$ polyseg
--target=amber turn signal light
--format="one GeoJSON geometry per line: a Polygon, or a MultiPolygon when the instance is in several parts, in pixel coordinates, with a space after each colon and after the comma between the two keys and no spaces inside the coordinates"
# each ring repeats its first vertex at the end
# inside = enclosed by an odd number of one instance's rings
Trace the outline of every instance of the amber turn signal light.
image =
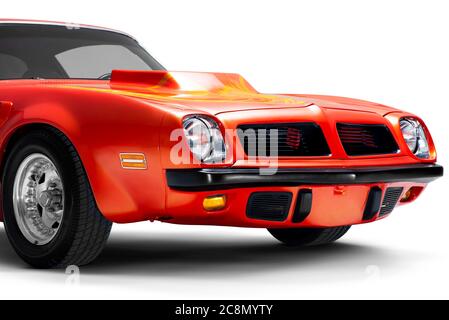
{"type": "Polygon", "coordinates": [[[400,201],[401,203],[405,203],[414,201],[420,195],[424,188],[422,187],[412,187],[404,194],[400,201]]]}
{"type": "Polygon", "coordinates": [[[226,196],[224,195],[215,195],[217,196],[206,197],[203,201],[203,208],[207,211],[216,211],[224,209],[226,205],[226,196]]]}

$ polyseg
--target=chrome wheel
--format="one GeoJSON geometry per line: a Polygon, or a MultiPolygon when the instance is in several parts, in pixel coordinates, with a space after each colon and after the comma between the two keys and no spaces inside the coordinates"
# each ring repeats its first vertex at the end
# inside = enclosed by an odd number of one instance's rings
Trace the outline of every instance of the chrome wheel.
{"type": "Polygon", "coordinates": [[[61,177],[53,162],[43,154],[38,153],[34,153],[25,158],[20,165],[15,176],[13,191],[13,204],[16,221],[21,232],[26,239],[33,244],[41,246],[49,243],[56,235],[61,226],[64,212],[64,191],[61,177]]]}

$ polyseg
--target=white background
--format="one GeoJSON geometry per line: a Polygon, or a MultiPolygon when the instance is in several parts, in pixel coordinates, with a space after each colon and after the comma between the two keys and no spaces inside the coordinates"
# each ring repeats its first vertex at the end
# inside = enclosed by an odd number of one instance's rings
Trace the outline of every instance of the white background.
{"type": "MultiPolygon", "coordinates": [[[[448,166],[449,150],[448,144],[449,34],[449,3],[445,1],[356,0],[272,1],[130,1],[17,1],[2,3],[0,15],[5,18],[30,18],[84,23],[117,28],[132,34],[169,70],[225,71],[241,73],[261,92],[317,93],[355,97],[383,103],[419,114],[431,129],[439,152],[439,163],[448,166]]],[[[444,178],[432,184],[416,203],[397,209],[389,219],[368,225],[354,227],[342,241],[330,247],[297,250],[287,249],[277,244],[265,231],[232,228],[175,226],[146,223],[114,227],[110,241],[103,254],[93,265],[81,268],[80,276],[67,276],[63,270],[40,271],[32,270],[18,259],[8,244],[4,230],[0,227],[0,298],[147,298],[162,299],[229,298],[266,299],[331,298],[449,298],[449,244],[448,179],[444,178]]]]}

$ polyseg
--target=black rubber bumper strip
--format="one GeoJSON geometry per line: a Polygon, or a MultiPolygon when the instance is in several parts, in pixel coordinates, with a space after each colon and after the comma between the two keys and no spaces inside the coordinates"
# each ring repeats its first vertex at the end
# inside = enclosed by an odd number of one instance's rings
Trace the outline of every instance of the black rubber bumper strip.
{"type": "Polygon", "coordinates": [[[399,182],[405,182],[428,183],[442,176],[444,171],[442,166],[434,164],[425,164],[421,165],[413,165],[389,167],[337,168],[302,169],[284,168],[279,168],[274,174],[268,175],[261,175],[259,169],[235,168],[217,169],[171,169],[166,171],[167,182],[169,187],[173,189],[198,191],[209,190],[220,190],[234,188],[238,188],[262,186],[290,186],[313,185],[333,185],[356,184],[378,183],[399,182]]]}

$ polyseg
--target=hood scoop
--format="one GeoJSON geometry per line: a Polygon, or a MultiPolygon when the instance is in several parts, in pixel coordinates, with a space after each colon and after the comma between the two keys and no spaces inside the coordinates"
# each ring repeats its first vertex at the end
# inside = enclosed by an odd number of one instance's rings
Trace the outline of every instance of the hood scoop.
{"type": "Polygon", "coordinates": [[[204,92],[221,94],[226,93],[239,92],[243,92],[256,94],[257,92],[243,77],[237,74],[225,73],[189,72],[149,71],[138,71],[114,70],[111,76],[110,85],[112,89],[130,89],[147,92],[170,93],[199,93],[204,92]]]}

